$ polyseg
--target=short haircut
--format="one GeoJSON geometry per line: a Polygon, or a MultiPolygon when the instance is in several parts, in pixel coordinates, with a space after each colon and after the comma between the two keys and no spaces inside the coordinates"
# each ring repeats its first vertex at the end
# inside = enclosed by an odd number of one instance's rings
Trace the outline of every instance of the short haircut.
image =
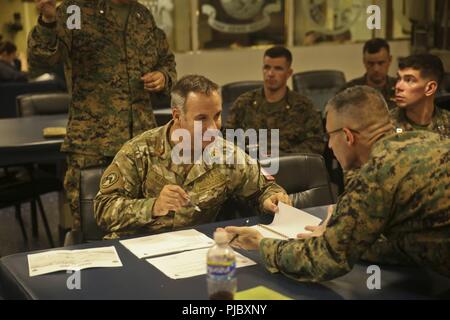
{"type": "Polygon", "coordinates": [[[219,87],[217,84],[205,77],[200,75],[186,75],[177,81],[175,85],[172,90],[171,97],[171,108],[179,108],[183,112],[185,112],[185,106],[187,98],[190,92],[203,94],[209,96],[214,92],[219,92],[219,87]]]}
{"type": "Polygon", "coordinates": [[[415,54],[402,59],[399,62],[399,71],[407,68],[411,68],[420,71],[421,78],[429,78],[436,81],[440,84],[443,78],[444,74],[444,67],[442,62],[440,58],[434,55],[430,54],[415,54]]]}
{"type": "Polygon", "coordinates": [[[369,134],[390,123],[390,117],[388,107],[386,101],[379,91],[368,86],[354,86],[339,93],[327,103],[326,110],[327,113],[331,111],[335,112],[338,116],[338,120],[342,126],[346,126],[350,124],[357,125],[351,129],[360,130],[367,130],[369,134]]]}
{"type": "Polygon", "coordinates": [[[267,56],[271,58],[277,58],[284,57],[287,61],[289,66],[291,66],[293,60],[291,51],[286,48],[282,46],[275,46],[265,51],[264,56],[265,57],[267,56]]]}
{"type": "Polygon", "coordinates": [[[363,49],[363,54],[366,53],[373,54],[377,53],[384,48],[384,50],[385,48],[389,54],[390,52],[390,47],[387,41],[383,39],[379,38],[374,38],[365,42],[363,49]]]}
{"type": "Polygon", "coordinates": [[[9,41],[4,41],[6,42],[0,43],[0,54],[7,53],[5,54],[9,54],[8,55],[13,53],[17,51],[17,48],[15,44],[9,41]]]}

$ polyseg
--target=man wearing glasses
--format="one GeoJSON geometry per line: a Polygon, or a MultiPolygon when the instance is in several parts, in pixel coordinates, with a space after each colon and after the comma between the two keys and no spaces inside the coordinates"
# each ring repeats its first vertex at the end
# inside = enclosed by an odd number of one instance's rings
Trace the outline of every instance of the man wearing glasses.
{"type": "MultiPolygon", "coordinates": [[[[329,146],[344,169],[358,169],[346,187],[329,219],[323,225],[310,229],[314,231],[308,235],[301,234],[301,239],[283,240],[264,238],[256,230],[248,228],[226,227],[230,237],[238,235],[233,245],[248,249],[259,250],[266,268],[273,272],[280,272],[299,281],[325,281],[339,277],[350,271],[360,258],[376,264],[412,265],[428,268],[450,277],[450,192],[448,186],[450,182],[450,140],[442,140],[438,134],[422,130],[398,133],[393,130],[385,100],[375,89],[365,86],[355,86],[337,95],[327,105],[327,130],[329,137],[329,146]]],[[[304,233],[304,229],[297,232],[304,233]]]]}

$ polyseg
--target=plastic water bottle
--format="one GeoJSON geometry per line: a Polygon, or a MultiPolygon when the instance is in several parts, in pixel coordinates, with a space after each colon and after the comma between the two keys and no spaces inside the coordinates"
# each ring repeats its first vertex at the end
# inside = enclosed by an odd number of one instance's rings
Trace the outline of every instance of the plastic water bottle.
{"type": "Polygon", "coordinates": [[[228,244],[228,236],[226,232],[222,231],[216,231],[214,234],[215,245],[208,250],[207,257],[207,277],[208,295],[210,300],[233,300],[237,285],[237,281],[235,272],[236,266],[236,259],[234,251],[228,244]]]}

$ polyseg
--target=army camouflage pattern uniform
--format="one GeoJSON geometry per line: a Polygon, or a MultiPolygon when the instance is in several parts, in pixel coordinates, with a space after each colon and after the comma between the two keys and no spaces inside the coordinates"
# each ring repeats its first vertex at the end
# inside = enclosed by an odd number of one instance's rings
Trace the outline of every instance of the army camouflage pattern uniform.
{"type": "Polygon", "coordinates": [[[107,232],[106,239],[141,233],[155,233],[164,232],[206,223],[213,222],[221,206],[227,198],[233,195],[249,200],[259,211],[263,210],[262,205],[265,200],[276,193],[287,193],[273,181],[262,174],[257,163],[251,164],[249,156],[229,142],[224,141],[224,150],[231,150],[231,154],[243,156],[245,160],[242,164],[196,164],[187,172],[184,166],[175,164],[172,160],[172,147],[168,137],[173,120],[165,126],[150,130],[125,144],[103,175],[100,185],[100,190],[95,199],[94,204],[95,217],[98,225],[107,232]],[[163,187],[168,184],[173,185],[178,185],[189,194],[192,202],[200,207],[201,212],[196,211],[192,206],[182,208],[178,213],[171,213],[162,217],[152,217],[153,206],[163,187]]]}
{"type": "Polygon", "coordinates": [[[263,239],[260,245],[260,253],[268,269],[273,272],[279,271],[292,278],[302,281],[326,281],[346,274],[361,257],[373,263],[388,264],[411,265],[426,267],[450,277],[450,140],[442,140],[437,134],[425,131],[412,131],[388,136],[381,139],[374,144],[369,160],[348,184],[344,193],[340,196],[336,208],[325,232],[321,237],[299,240],[283,241],[272,239],[263,239]]]}
{"type": "MultiPolygon", "coordinates": [[[[386,101],[389,109],[391,110],[396,108],[395,95],[395,88],[397,80],[396,78],[388,76],[387,81],[384,87],[380,88],[374,88],[376,89],[382,94],[386,101]]],[[[365,85],[368,86],[366,75],[363,76],[352,80],[346,83],[339,91],[343,91],[348,88],[355,86],[361,85],[365,85]]]]}
{"type": "Polygon", "coordinates": [[[444,109],[436,107],[432,118],[432,122],[427,126],[421,126],[413,124],[408,119],[406,115],[405,109],[397,108],[391,111],[391,117],[393,121],[395,128],[400,131],[425,130],[434,132],[438,134],[444,139],[450,138],[450,112],[444,109]]]}
{"type": "Polygon", "coordinates": [[[264,96],[264,90],[261,88],[243,94],[238,98],[230,109],[227,122],[225,127],[231,129],[241,129],[245,130],[252,129],[279,129],[279,150],[280,154],[298,153],[309,153],[322,154],[326,145],[323,140],[323,126],[320,112],[316,109],[308,98],[298,93],[288,89],[287,95],[282,108],[273,108],[273,104],[267,102],[264,96]]]}
{"type": "Polygon", "coordinates": [[[65,186],[74,220],[72,229],[79,229],[79,181],[80,171],[87,163],[91,166],[102,165],[112,158],[127,140],[149,129],[157,127],[151,104],[149,91],[145,91],[141,77],[150,71],[160,71],[165,75],[166,81],[165,93],[169,93],[176,77],[174,56],[169,49],[164,33],[156,27],[154,19],[149,10],[137,2],[130,3],[130,11],[126,24],[120,24],[121,16],[113,8],[109,0],[86,1],[82,0],[64,1],[57,9],[56,22],[54,26],[45,26],[38,23],[30,33],[28,41],[28,57],[30,66],[43,67],[63,62],[69,90],[72,94],[66,136],[61,150],[68,153],[68,169],[65,179],[65,186]],[[81,29],[70,30],[65,26],[68,18],[67,9],[71,4],[81,7],[81,29]],[[124,27],[126,25],[126,39],[124,27]]]}

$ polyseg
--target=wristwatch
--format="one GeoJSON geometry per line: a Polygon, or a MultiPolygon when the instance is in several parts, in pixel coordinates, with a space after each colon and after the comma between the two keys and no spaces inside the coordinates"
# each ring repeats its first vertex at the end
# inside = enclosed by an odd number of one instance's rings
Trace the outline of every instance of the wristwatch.
{"type": "Polygon", "coordinates": [[[39,15],[38,22],[40,25],[48,28],[55,28],[57,23],[56,24],[56,20],[52,22],[48,23],[44,21],[43,20],[42,15],[43,14],[39,15]]]}

